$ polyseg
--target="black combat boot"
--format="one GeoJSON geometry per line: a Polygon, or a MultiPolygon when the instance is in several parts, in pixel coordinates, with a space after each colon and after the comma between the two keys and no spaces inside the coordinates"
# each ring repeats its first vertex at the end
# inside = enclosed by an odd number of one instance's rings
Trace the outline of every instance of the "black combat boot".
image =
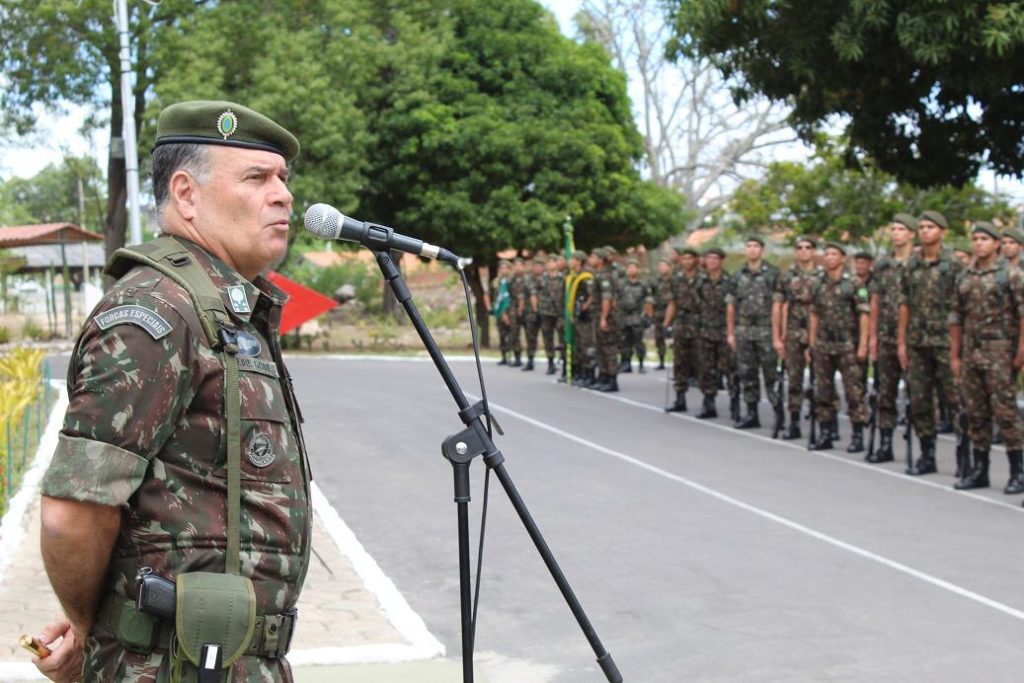
{"type": "Polygon", "coordinates": [[[659,352],[659,363],[656,369],[659,370],[664,370],[666,366],[665,365],[665,352],[659,352]]]}
{"type": "Polygon", "coordinates": [[[595,387],[596,390],[605,393],[619,392],[619,388],[617,382],[617,375],[605,375],[605,381],[602,385],[595,387]]]}
{"type": "Polygon", "coordinates": [[[585,387],[586,388],[594,390],[600,390],[601,387],[607,383],[608,377],[605,373],[601,372],[597,372],[596,375],[585,387]]]}
{"type": "Polygon", "coordinates": [[[747,408],[748,414],[735,424],[735,428],[740,429],[745,429],[758,428],[761,426],[758,413],[758,402],[747,402],[747,408]]]}
{"type": "Polygon", "coordinates": [[[856,453],[863,452],[865,449],[863,441],[863,425],[854,423],[852,429],[853,431],[850,442],[846,450],[849,453],[856,453]]]}
{"type": "Polygon", "coordinates": [[[623,355],[621,361],[619,369],[619,373],[632,373],[631,359],[631,355],[623,355]]]}
{"type": "Polygon", "coordinates": [[[638,359],[638,374],[645,374],[646,370],[644,366],[644,357],[640,356],[638,359]]]}
{"type": "Polygon", "coordinates": [[[1016,494],[1024,492],[1024,451],[1020,450],[1007,451],[1010,468],[1010,476],[1007,484],[1004,489],[1004,493],[1010,495],[1016,494]]]}
{"type": "Polygon", "coordinates": [[[935,436],[931,437],[920,437],[920,444],[921,455],[916,463],[908,469],[906,473],[912,476],[919,476],[938,472],[935,459],[935,436]]]}
{"type": "Polygon", "coordinates": [[[572,385],[576,387],[584,387],[590,380],[590,372],[581,366],[574,366],[573,374],[572,385]]]}
{"type": "Polygon", "coordinates": [[[715,402],[715,394],[704,394],[703,401],[702,410],[696,417],[699,419],[708,419],[717,418],[717,410],[715,402]]]}
{"type": "Polygon", "coordinates": [[[666,412],[687,412],[686,395],[686,390],[685,388],[676,392],[676,397],[675,401],[672,405],[665,408],[666,412]]]}
{"type": "Polygon", "coordinates": [[[555,365],[554,358],[549,356],[548,361],[548,365],[546,375],[551,375],[556,374],[557,371],[555,365]]]}
{"type": "Polygon", "coordinates": [[[730,396],[730,419],[734,424],[740,421],[740,399],[738,395],[730,396]]]}
{"type": "Polygon", "coordinates": [[[510,365],[513,367],[522,367],[523,364],[521,358],[521,352],[515,352],[514,357],[514,362],[510,365]]]}
{"type": "Polygon", "coordinates": [[[800,411],[790,411],[790,422],[789,427],[782,437],[785,440],[793,440],[802,438],[802,435],[800,425],[800,411]]]}
{"type": "Polygon", "coordinates": [[[808,450],[814,451],[825,450],[833,449],[833,441],[831,437],[831,431],[827,428],[821,428],[816,441],[808,445],[808,450]]]}
{"type": "Polygon", "coordinates": [[[830,433],[830,438],[835,442],[840,441],[839,426],[838,420],[838,416],[835,416],[829,424],[828,429],[830,433]]]}
{"type": "Polygon", "coordinates": [[[501,356],[501,360],[496,364],[498,365],[508,365],[508,353],[504,351],[503,351],[501,356]]]}
{"type": "Polygon", "coordinates": [[[526,371],[534,371],[534,355],[529,355],[526,363],[521,370],[526,371]]]}
{"type": "Polygon", "coordinates": [[[873,454],[866,457],[867,462],[875,464],[894,461],[894,454],[892,448],[892,443],[893,429],[882,428],[880,431],[880,444],[873,454]]]}
{"type": "Polygon", "coordinates": [[[990,460],[989,451],[975,450],[973,454],[974,458],[974,464],[970,472],[953,484],[955,490],[967,490],[981,488],[988,488],[990,484],[988,473],[990,460]]]}

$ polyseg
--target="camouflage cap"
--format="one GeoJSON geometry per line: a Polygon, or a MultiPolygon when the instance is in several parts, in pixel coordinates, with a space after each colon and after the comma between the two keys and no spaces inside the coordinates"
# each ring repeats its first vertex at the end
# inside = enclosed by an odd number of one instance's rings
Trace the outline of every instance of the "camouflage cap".
{"type": "Polygon", "coordinates": [[[546,262],[549,263],[554,262],[558,262],[561,257],[560,255],[556,254],[552,254],[547,257],[546,262]]]}
{"type": "Polygon", "coordinates": [[[716,247],[711,247],[705,251],[705,255],[709,256],[714,255],[724,259],[726,255],[723,249],[716,247]]]}
{"type": "Polygon", "coordinates": [[[282,155],[289,162],[298,156],[300,149],[299,142],[290,132],[269,118],[253,110],[238,104],[226,101],[199,100],[177,103],[166,107],[159,116],[154,149],[165,144],[183,143],[188,144],[211,144],[269,151],[282,155]]]}
{"type": "Polygon", "coordinates": [[[750,234],[746,236],[746,242],[754,241],[759,243],[763,248],[766,243],[764,238],[760,235],[756,234],[750,234]]]}
{"type": "Polygon", "coordinates": [[[944,215],[937,211],[931,210],[927,210],[922,212],[917,222],[924,220],[928,220],[934,223],[943,229],[948,229],[948,223],[944,215]]]}
{"type": "Polygon", "coordinates": [[[918,228],[918,220],[912,214],[901,212],[894,215],[892,222],[900,224],[914,232],[916,232],[918,228]]]}
{"type": "Polygon", "coordinates": [[[1024,232],[1019,228],[1013,227],[1009,227],[1004,230],[1002,237],[1011,239],[1015,241],[1019,244],[1024,245],[1024,232]]]}
{"type": "Polygon", "coordinates": [[[577,249],[572,252],[571,257],[572,258],[582,262],[583,261],[587,260],[588,256],[586,252],[582,250],[577,249]]]}
{"type": "Polygon", "coordinates": [[[659,259],[659,263],[664,263],[670,266],[674,266],[674,261],[672,258],[668,257],[662,257],[659,259]]]}
{"type": "Polygon", "coordinates": [[[532,259],[532,263],[535,264],[544,265],[549,259],[542,256],[538,255],[532,259]]]}
{"type": "Polygon", "coordinates": [[[854,255],[854,259],[861,259],[870,261],[874,261],[874,255],[869,252],[865,250],[858,250],[854,255]]]}
{"type": "Polygon", "coordinates": [[[1001,235],[997,228],[990,222],[986,221],[976,221],[972,227],[971,234],[979,233],[983,233],[988,235],[994,239],[999,240],[1001,235]]]}
{"type": "Polygon", "coordinates": [[[832,240],[825,243],[824,247],[827,251],[827,249],[832,248],[840,251],[843,255],[847,255],[847,246],[840,242],[832,240]]]}
{"type": "Polygon", "coordinates": [[[522,264],[526,263],[524,258],[520,256],[516,256],[514,259],[514,263],[517,264],[522,264]]]}
{"type": "Polygon", "coordinates": [[[808,235],[799,235],[795,241],[795,245],[799,245],[801,243],[809,243],[814,249],[818,249],[818,244],[816,240],[812,237],[808,235]]]}

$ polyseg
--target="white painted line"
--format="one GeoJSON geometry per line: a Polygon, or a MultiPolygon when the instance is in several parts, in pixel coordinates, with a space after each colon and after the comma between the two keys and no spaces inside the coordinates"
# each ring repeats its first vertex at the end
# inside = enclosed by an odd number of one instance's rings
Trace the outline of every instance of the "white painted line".
{"type": "Polygon", "coordinates": [[[328,533],[341,552],[348,558],[354,570],[363,581],[365,586],[378,600],[386,617],[399,633],[410,645],[375,646],[368,648],[329,648],[322,650],[297,651],[289,654],[289,660],[298,663],[305,658],[315,659],[317,663],[336,663],[394,661],[406,661],[445,656],[445,646],[428,630],[424,621],[411,607],[391,580],[384,573],[330,503],[314,481],[311,486],[312,505],[328,533]],[[385,656],[387,659],[350,659],[361,649],[366,655],[385,656]],[[342,658],[329,662],[322,659],[332,653],[342,658]]]}
{"type": "Polygon", "coordinates": [[[534,426],[559,436],[698,491],[725,503],[746,511],[828,544],[900,572],[937,587],[1024,621],[1024,612],[930,574],[839,539],[758,507],[686,478],[650,464],[630,455],[611,449],[497,404],[490,403],[491,408],[500,411],[534,426]]]}

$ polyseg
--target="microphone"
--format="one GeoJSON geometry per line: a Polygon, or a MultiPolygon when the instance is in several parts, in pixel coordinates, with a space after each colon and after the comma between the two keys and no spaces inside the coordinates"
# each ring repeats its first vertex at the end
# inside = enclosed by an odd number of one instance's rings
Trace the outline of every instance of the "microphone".
{"type": "Polygon", "coordinates": [[[460,270],[471,263],[473,259],[464,259],[446,249],[395,232],[392,228],[377,224],[361,222],[342,214],[332,206],[322,203],[318,203],[309,207],[304,216],[304,223],[307,231],[323,239],[338,240],[355,242],[375,251],[394,250],[435,259],[454,266],[460,270]]]}

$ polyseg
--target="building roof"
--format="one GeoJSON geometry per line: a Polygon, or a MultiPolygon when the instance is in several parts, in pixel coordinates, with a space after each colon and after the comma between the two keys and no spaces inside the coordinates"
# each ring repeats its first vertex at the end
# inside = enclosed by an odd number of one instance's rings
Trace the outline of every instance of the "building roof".
{"type": "MultiPolygon", "coordinates": [[[[60,269],[63,264],[60,244],[49,244],[9,249],[11,255],[21,264],[19,270],[33,270],[46,269],[52,266],[60,269]]],[[[105,264],[105,244],[83,243],[77,244],[67,244],[64,249],[68,267],[77,269],[82,268],[87,263],[89,268],[102,268],[105,264]]]]}
{"type": "Polygon", "coordinates": [[[69,223],[52,223],[44,224],[0,227],[0,249],[5,249],[45,244],[75,243],[93,241],[103,241],[103,236],[83,229],[76,225],[69,223]]]}

